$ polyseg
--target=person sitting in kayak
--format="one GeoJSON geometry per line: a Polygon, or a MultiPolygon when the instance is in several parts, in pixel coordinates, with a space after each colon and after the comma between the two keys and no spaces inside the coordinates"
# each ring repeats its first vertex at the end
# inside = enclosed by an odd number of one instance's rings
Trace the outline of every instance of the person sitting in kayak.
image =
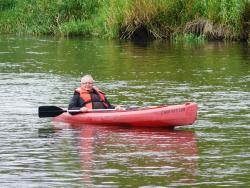
{"type": "Polygon", "coordinates": [[[110,104],[106,97],[104,93],[95,86],[94,85],[94,81],[91,75],[86,75],[82,77],[81,82],[81,86],[75,89],[72,99],[70,101],[68,108],[70,110],[81,110],[81,112],[85,112],[89,109],[120,109],[120,106],[117,106],[117,108],[110,104]]]}

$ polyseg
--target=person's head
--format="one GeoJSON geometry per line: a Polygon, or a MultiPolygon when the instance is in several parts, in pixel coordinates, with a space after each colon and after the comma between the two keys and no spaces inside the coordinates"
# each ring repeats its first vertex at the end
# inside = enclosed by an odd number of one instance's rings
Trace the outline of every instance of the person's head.
{"type": "Polygon", "coordinates": [[[82,77],[81,80],[81,87],[86,90],[88,91],[92,90],[94,83],[94,81],[91,75],[86,75],[82,77]]]}

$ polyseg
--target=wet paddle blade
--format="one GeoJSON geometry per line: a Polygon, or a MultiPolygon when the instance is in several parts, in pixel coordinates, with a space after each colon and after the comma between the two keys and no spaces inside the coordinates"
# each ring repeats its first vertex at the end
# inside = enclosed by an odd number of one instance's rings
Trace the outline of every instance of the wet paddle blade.
{"type": "Polygon", "coordinates": [[[67,111],[68,110],[64,110],[56,106],[40,106],[38,110],[38,114],[40,118],[47,117],[55,117],[67,111]]]}

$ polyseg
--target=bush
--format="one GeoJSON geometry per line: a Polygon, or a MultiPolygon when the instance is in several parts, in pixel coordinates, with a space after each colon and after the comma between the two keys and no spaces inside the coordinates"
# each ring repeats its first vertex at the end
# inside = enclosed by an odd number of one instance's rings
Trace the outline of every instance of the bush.
{"type": "Polygon", "coordinates": [[[7,9],[12,9],[16,4],[16,0],[0,0],[0,11],[9,10],[7,9]]]}
{"type": "Polygon", "coordinates": [[[15,0],[0,0],[0,33],[12,33],[51,34],[55,35],[59,34],[64,35],[91,35],[104,37],[132,39],[137,38],[168,39],[178,35],[198,36],[213,37],[219,39],[225,39],[232,35],[231,39],[248,38],[249,34],[248,30],[249,26],[249,0],[190,0],[188,1],[180,0],[107,0],[15,0]]]}

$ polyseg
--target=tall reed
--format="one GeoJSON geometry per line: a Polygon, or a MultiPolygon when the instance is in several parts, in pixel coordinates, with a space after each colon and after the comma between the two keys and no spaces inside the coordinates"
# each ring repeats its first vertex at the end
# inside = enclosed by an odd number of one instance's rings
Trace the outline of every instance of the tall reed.
{"type": "Polygon", "coordinates": [[[250,13],[250,0],[159,0],[38,0],[34,1],[30,0],[0,0],[0,33],[7,33],[49,34],[56,35],[80,35],[85,36],[87,35],[107,38],[119,38],[132,39],[137,37],[157,39],[170,39],[181,35],[203,37],[211,39],[237,39],[242,37],[247,39],[249,37],[250,13]]]}

